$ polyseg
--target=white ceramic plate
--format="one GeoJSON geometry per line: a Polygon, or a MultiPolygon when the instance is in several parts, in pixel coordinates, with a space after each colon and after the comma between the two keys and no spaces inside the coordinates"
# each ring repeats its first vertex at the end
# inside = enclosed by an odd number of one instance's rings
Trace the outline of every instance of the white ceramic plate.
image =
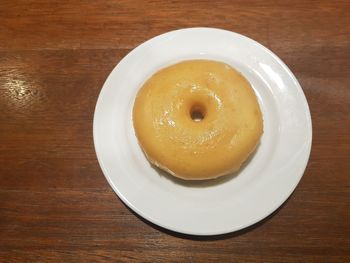
{"type": "Polygon", "coordinates": [[[224,30],[209,28],[189,28],[166,33],[145,42],[129,53],[113,70],[106,81],[99,96],[94,114],[93,132],[95,147],[99,163],[109,183],[123,202],[142,217],[162,227],[182,233],[198,235],[211,235],[227,233],[247,227],[266,217],[280,206],[294,190],[302,176],[306,166],[311,149],[312,131],[311,120],[308,105],[300,85],[289,69],[279,58],[266,48],[253,40],[238,34],[224,30]],[[137,143],[132,124],[132,109],[135,95],[145,80],[158,70],[166,66],[187,59],[211,59],[225,62],[239,70],[250,82],[256,93],[263,113],[264,123],[264,133],[257,151],[238,173],[217,180],[193,183],[175,179],[151,167],[137,143]]]}

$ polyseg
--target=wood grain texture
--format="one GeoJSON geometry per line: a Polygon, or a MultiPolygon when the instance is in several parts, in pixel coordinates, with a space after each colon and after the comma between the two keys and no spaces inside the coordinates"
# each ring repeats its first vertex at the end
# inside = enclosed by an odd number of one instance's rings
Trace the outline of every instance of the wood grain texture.
{"type": "Polygon", "coordinates": [[[136,1],[4,1],[0,2],[0,262],[138,262],[350,262],[350,15],[350,1],[136,1]],[[173,29],[195,26],[218,27],[242,33],[266,45],[285,61],[299,80],[308,100],[313,120],[313,147],[309,163],[302,180],[294,193],[282,207],[267,219],[248,229],[219,237],[192,237],[169,232],[144,221],[124,206],[108,185],[97,163],[92,140],[92,117],[97,97],[105,79],[116,64],[133,48],[149,38],[173,29]]]}

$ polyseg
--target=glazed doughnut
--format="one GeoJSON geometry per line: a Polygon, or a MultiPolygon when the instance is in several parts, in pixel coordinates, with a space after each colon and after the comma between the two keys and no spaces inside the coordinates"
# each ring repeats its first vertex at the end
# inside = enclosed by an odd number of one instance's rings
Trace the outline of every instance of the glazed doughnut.
{"type": "Polygon", "coordinates": [[[133,122],[135,133],[139,143],[147,158],[151,163],[177,177],[189,180],[198,180],[215,178],[238,170],[242,164],[255,149],[263,132],[263,124],[262,115],[255,94],[248,81],[237,71],[225,63],[208,60],[188,60],[163,68],[146,81],[136,95],[133,110],[133,122]]]}

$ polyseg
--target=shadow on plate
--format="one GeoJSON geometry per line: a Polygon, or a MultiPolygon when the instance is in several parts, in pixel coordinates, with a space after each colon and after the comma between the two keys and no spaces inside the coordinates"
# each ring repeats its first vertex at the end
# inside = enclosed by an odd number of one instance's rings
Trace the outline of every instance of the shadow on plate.
{"type": "MultiPolygon", "coordinates": [[[[260,221],[250,226],[243,229],[237,231],[224,234],[216,235],[192,235],[180,233],[164,228],[153,223],[145,219],[139,215],[126,205],[125,205],[129,211],[146,224],[157,230],[170,235],[178,238],[194,240],[201,241],[209,241],[222,240],[236,237],[247,233],[252,231],[257,228],[263,225],[270,219],[275,215],[276,215],[289,199],[289,197],[281,206],[268,216],[260,221]]],[[[202,180],[184,180],[175,177],[155,166],[151,165],[154,170],[161,176],[173,182],[173,183],[187,187],[202,188],[210,187],[222,184],[227,182],[233,179],[241,173],[248,165],[254,157],[260,145],[260,142],[254,151],[242,165],[240,169],[236,172],[220,177],[216,179],[202,180]]]]}
{"type": "Polygon", "coordinates": [[[259,143],[254,151],[250,155],[247,160],[243,163],[239,170],[235,172],[215,179],[199,180],[185,180],[175,177],[154,165],[150,164],[153,169],[159,174],[159,176],[163,177],[173,182],[173,183],[187,187],[198,188],[205,188],[214,186],[222,184],[227,182],[231,180],[240,174],[248,165],[254,157],[260,145],[260,143],[259,143]]]}

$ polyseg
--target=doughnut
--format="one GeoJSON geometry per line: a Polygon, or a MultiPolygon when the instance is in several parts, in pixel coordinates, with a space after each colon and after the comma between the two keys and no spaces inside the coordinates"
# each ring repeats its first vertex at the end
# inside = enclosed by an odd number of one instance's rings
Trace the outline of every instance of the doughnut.
{"type": "Polygon", "coordinates": [[[187,60],[161,69],[149,78],[138,91],[135,98],[132,115],[135,134],[140,146],[150,163],[176,177],[188,180],[200,180],[216,178],[239,170],[242,164],[255,149],[263,132],[263,123],[262,114],[255,94],[248,81],[237,71],[230,66],[222,62],[209,60],[187,60]]]}

